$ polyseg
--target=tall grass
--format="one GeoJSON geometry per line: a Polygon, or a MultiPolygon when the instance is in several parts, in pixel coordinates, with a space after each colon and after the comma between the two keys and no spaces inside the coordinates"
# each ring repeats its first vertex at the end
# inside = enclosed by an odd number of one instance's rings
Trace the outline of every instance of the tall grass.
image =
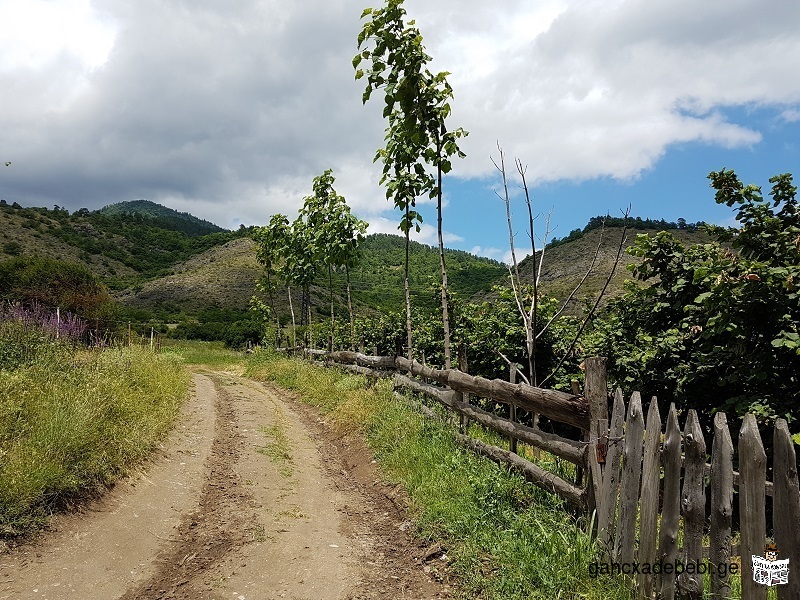
{"type": "Polygon", "coordinates": [[[335,428],[363,431],[376,456],[385,477],[407,489],[418,536],[442,542],[464,598],[493,599],[630,599],[630,595],[621,579],[590,577],[589,564],[598,557],[598,550],[578,520],[572,517],[560,501],[499,466],[460,447],[448,426],[424,418],[421,414],[393,399],[391,382],[381,381],[369,388],[364,378],[261,352],[250,358],[247,375],[270,380],[299,392],[304,400],[319,407],[335,428]]]}
{"type": "Polygon", "coordinates": [[[24,360],[0,362],[0,536],[24,534],[38,527],[54,509],[115,480],[148,455],[171,426],[188,389],[188,377],[182,368],[180,358],[173,354],[156,355],[145,349],[82,350],[33,327],[9,320],[0,324],[0,343],[12,356],[24,356],[24,360]]]}
{"type": "Polygon", "coordinates": [[[187,365],[206,367],[225,370],[239,370],[245,361],[246,353],[226,348],[224,342],[215,342],[192,340],[182,340],[166,338],[162,342],[162,347],[180,356],[187,365]]]}

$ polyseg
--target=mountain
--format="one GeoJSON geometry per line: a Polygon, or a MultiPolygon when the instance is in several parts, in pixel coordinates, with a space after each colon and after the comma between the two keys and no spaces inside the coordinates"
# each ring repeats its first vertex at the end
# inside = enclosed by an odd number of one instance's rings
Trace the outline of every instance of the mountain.
{"type": "Polygon", "coordinates": [[[175,265],[209,249],[246,234],[247,230],[230,232],[196,218],[162,207],[163,211],[154,209],[154,203],[135,204],[163,214],[159,216],[125,211],[126,202],[96,212],[83,208],[71,214],[63,208],[22,207],[0,202],[0,259],[21,254],[45,256],[84,263],[104,279],[112,289],[122,289],[135,283],[161,275],[175,265]]]}
{"type": "MultiPolygon", "coordinates": [[[[583,305],[588,301],[593,303],[605,283],[613,266],[623,231],[620,220],[614,220],[603,230],[593,224],[594,218],[585,229],[573,231],[567,239],[557,241],[546,248],[540,279],[541,293],[564,301],[570,295],[589,269],[598,247],[600,248],[594,268],[570,303],[568,313],[577,314],[583,313],[583,305]]],[[[611,298],[624,292],[624,282],[633,278],[626,265],[640,263],[641,259],[625,252],[639,234],[654,235],[661,228],[649,226],[662,222],[632,219],[633,226],[627,230],[621,258],[607,289],[604,300],[611,298]]],[[[679,227],[672,223],[664,222],[665,228],[684,244],[706,243],[710,238],[694,224],[679,227]]],[[[532,282],[534,267],[534,258],[530,256],[520,262],[520,274],[523,282],[532,282]]],[[[508,274],[494,282],[499,285],[509,285],[508,274]]],[[[541,250],[534,257],[537,268],[541,258],[541,250]]],[[[482,299],[491,299],[491,294],[482,299]]]]}
{"type": "MultiPolygon", "coordinates": [[[[241,310],[247,308],[250,298],[255,292],[255,280],[263,274],[263,269],[255,259],[254,241],[243,237],[209,249],[174,267],[169,274],[121,292],[118,297],[124,304],[139,308],[175,310],[178,306],[192,312],[215,306],[224,306],[241,310]]],[[[404,306],[403,272],[406,243],[402,237],[386,234],[372,234],[365,238],[360,264],[350,272],[353,302],[362,310],[401,310],[404,306]]],[[[450,288],[462,298],[469,298],[479,292],[488,292],[491,285],[505,269],[500,263],[456,250],[445,250],[450,288]]],[[[415,305],[437,306],[439,302],[439,249],[411,241],[409,252],[412,301],[415,305]]],[[[311,290],[313,310],[321,316],[329,315],[329,298],[327,272],[322,268],[311,290]]],[[[346,275],[339,271],[333,278],[334,300],[338,311],[346,311],[346,275]]],[[[290,316],[286,287],[279,286],[275,293],[277,311],[284,319],[290,316]]],[[[293,296],[295,311],[299,314],[300,299],[299,290],[293,296]]]]}
{"type": "MultiPolygon", "coordinates": [[[[82,263],[101,276],[121,303],[140,315],[137,319],[148,320],[156,313],[167,322],[213,308],[245,312],[263,270],[256,260],[249,229],[230,232],[201,219],[146,201],[123,202],[93,212],[83,208],[71,214],[62,208],[25,208],[0,202],[0,260],[19,255],[37,255],[82,263]]],[[[359,311],[398,311],[404,309],[404,238],[394,235],[373,233],[364,240],[361,262],[350,274],[353,299],[359,311]]],[[[584,228],[548,245],[540,282],[544,293],[564,300],[588,269],[600,239],[599,219],[595,218],[584,228]]],[[[501,263],[461,251],[446,250],[449,286],[454,295],[465,300],[492,301],[491,285],[509,285],[507,269],[501,263]]],[[[411,241],[409,274],[413,305],[433,309],[440,304],[440,270],[438,248],[411,241]]],[[[593,299],[603,286],[614,259],[622,230],[613,219],[605,230],[597,265],[571,303],[570,312],[579,314],[586,299],[593,299]]],[[[624,245],[629,246],[637,233],[652,233],[665,226],[684,242],[697,243],[708,240],[693,224],[634,220],[624,245]]],[[[312,307],[320,317],[329,314],[327,273],[322,269],[312,289],[312,307]]],[[[609,298],[622,290],[623,281],[631,276],[624,266],[639,259],[624,254],[608,290],[609,298]]],[[[334,300],[341,315],[346,311],[346,274],[334,273],[334,300]]],[[[277,312],[288,319],[289,310],[285,287],[276,291],[277,312]]],[[[531,281],[534,260],[529,257],[520,263],[523,281],[531,281]]],[[[295,311],[300,312],[299,289],[294,292],[295,311]]]]}
{"type": "Polygon", "coordinates": [[[213,223],[198,218],[188,213],[178,211],[150,201],[143,200],[126,201],[106,206],[95,212],[108,216],[127,215],[138,215],[152,219],[153,224],[164,229],[182,232],[191,237],[196,237],[213,233],[218,233],[227,231],[213,223]]]}

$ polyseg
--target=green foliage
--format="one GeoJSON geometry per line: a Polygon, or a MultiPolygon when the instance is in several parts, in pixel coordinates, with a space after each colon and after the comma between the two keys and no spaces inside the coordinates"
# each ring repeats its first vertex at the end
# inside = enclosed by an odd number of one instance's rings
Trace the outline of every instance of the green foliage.
{"type": "MultiPolygon", "coordinates": [[[[197,237],[209,234],[226,232],[226,230],[206,220],[200,219],[186,212],[179,212],[148,200],[136,200],[121,202],[103,207],[98,212],[104,215],[111,215],[128,216],[137,215],[145,218],[145,221],[159,228],[183,233],[190,237],[197,237]]],[[[90,211],[86,211],[83,215],[88,215],[90,211]]]]}
{"type": "Polygon", "coordinates": [[[110,287],[118,289],[129,286],[133,280],[161,275],[174,265],[204,251],[250,233],[247,229],[234,232],[226,231],[210,223],[147,201],[137,201],[132,203],[121,203],[96,211],[80,209],[71,215],[65,210],[57,206],[52,209],[33,207],[24,208],[16,204],[0,208],[24,219],[23,225],[42,237],[51,237],[83,252],[84,261],[99,257],[107,261],[117,261],[135,271],[136,275],[109,281],[110,287]],[[125,207],[130,205],[134,207],[129,210],[125,207]]]}
{"type": "Polygon", "coordinates": [[[40,257],[19,257],[0,263],[0,300],[7,302],[16,302],[26,305],[37,304],[69,311],[91,319],[100,318],[106,314],[109,308],[110,298],[105,287],[93,273],[86,266],[40,257]]]}
{"type": "Polygon", "coordinates": [[[630,251],[644,261],[631,269],[635,277],[650,284],[646,287],[631,287],[623,297],[612,303],[608,317],[598,324],[593,337],[587,340],[588,350],[612,357],[611,371],[617,381],[648,395],[655,394],[663,401],[676,400],[686,407],[727,411],[740,415],[750,411],[764,422],[783,417],[793,422],[800,417],[795,400],[800,390],[800,293],[800,224],[795,189],[789,174],[772,177],[772,200],[764,199],[758,186],[744,186],[732,171],[722,171],[709,174],[718,202],[736,208],[739,229],[708,228],[715,239],[710,243],[686,247],[666,231],[651,237],[639,235],[630,251]]]}
{"type": "Polygon", "coordinates": [[[677,230],[693,232],[700,230],[706,226],[705,222],[688,223],[684,218],[679,218],[677,222],[667,221],[663,219],[657,220],[648,218],[634,217],[623,218],[608,215],[591,217],[583,229],[575,228],[568,235],[562,238],[554,238],[547,244],[548,248],[556,247],[581,238],[586,233],[593,230],[599,229],[605,225],[606,229],[614,227],[621,228],[626,226],[626,221],[629,229],[662,231],[671,230],[677,230]]]}
{"type": "MultiPolygon", "coordinates": [[[[351,272],[353,297],[362,304],[383,312],[391,312],[403,308],[403,269],[405,253],[405,241],[399,236],[388,234],[370,234],[364,241],[361,257],[357,265],[351,272]]],[[[448,267],[449,287],[456,295],[467,298],[481,292],[488,292],[496,281],[507,274],[506,268],[499,262],[460,251],[447,249],[445,255],[448,267]]],[[[438,252],[434,247],[412,241],[409,245],[409,277],[413,305],[432,310],[438,303],[437,291],[439,262],[438,252]]],[[[343,274],[334,272],[334,289],[343,292],[345,284],[343,274]]]]}

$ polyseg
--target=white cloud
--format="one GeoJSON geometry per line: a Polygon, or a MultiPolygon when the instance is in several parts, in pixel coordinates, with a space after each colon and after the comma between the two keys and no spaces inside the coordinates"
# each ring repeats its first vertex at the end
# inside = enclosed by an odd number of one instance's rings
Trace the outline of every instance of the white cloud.
{"type": "Polygon", "coordinates": [[[96,68],[104,63],[114,43],[115,33],[114,24],[94,9],[90,0],[26,0],[22,2],[14,0],[0,0],[0,21],[4,24],[3,35],[0,39],[0,70],[39,69],[58,58],[63,52],[77,57],[88,69],[96,68]]]}
{"type": "MultiPolygon", "coordinates": [[[[398,228],[399,220],[391,220],[385,217],[379,216],[369,219],[369,224],[368,233],[387,233],[397,235],[404,235],[398,228]]],[[[430,225],[423,223],[420,227],[419,233],[413,228],[411,232],[411,239],[417,242],[433,246],[438,246],[438,236],[437,229],[430,225]]],[[[464,238],[451,232],[443,231],[443,241],[445,245],[463,241],[464,238]]]]}
{"type": "Polygon", "coordinates": [[[789,109],[781,112],[781,118],[786,122],[795,122],[800,121],[800,109],[789,109]]]}
{"type": "MultiPolygon", "coordinates": [[[[522,262],[525,258],[531,255],[530,251],[515,249],[516,258],[518,264],[522,262]]],[[[513,263],[512,254],[510,249],[503,254],[502,262],[507,265],[512,265],[513,263]]]]}
{"type": "MultiPolygon", "coordinates": [[[[3,173],[3,196],[9,201],[92,208],[123,200],[148,198],[226,225],[264,223],[274,211],[294,213],[311,189],[311,178],[333,167],[338,188],[358,214],[380,229],[392,209],[379,185],[380,167],[371,161],[384,138],[380,94],[364,108],[361,102],[363,83],[354,81],[351,63],[363,4],[354,0],[311,0],[301,3],[255,0],[175,2],[107,0],[0,0],[0,23],[12,23],[0,41],[0,159],[15,163],[3,173]]],[[[768,10],[754,0],[698,3],[687,0],[544,0],[536,3],[508,0],[502,10],[479,0],[407,1],[409,16],[416,19],[436,69],[447,69],[455,94],[450,127],[462,126],[472,133],[460,143],[469,157],[454,162],[454,176],[475,177],[495,174],[489,158],[499,138],[510,160],[519,155],[529,166],[529,183],[608,176],[630,180],[652,166],[673,145],[692,141],[731,148],[758,144],[762,135],[745,124],[727,120],[724,108],[745,105],[774,106],[788,122],[799,119],[800,79],[790,76],[800,51],[800,3],[773,3],[768,10]]],[[[418,239],[435,243],[435,231],[426,224],[418,239]]],[[[450,232],[448,242],[462,239],[450,232]]]]}
{"type": "Polygon", "coordinates": [[[468,252],[477,256],[481,256],[495,260],[499,260],[503,252],[501,249],[493,247],[484,247],[477,245],[472,247],[468,252]]]}

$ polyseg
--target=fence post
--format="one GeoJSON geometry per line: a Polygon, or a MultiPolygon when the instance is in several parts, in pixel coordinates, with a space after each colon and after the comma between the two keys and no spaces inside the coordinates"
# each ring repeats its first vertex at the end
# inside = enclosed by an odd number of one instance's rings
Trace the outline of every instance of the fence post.
{"type": "MultiPolygon", "coordinates": [[[[740,431],[738,447],[740,472],[739,485],[739,500],[741,520],[741,537],[742,597],[748,600],[766,600],[766,587],[756,583],[753,579],[753,571],[752,556],[763,556],[766,537],[765,496],[766,466],[766,456],[755,418],[752,414],[746,414],[740,431]]],[[[796,523],[792,531],[796,534],[796,523]]]]}
{"type": "MultiPolygon", "coordinates": [[[[517,377],[517,365],[509,363],[509,382],[515,385],[517,377]]],[[[510,435],[509,440],[509,445],[510,451],[516,454],[518,449],[518,443],[516,438],[510,435]]],[[[512,422],[517,422],[517,408],[515,404],[511,404],[509,408],[510,413],[509,417],[512,422]]]]}
{"type": "MultiPolygon", "coordinates": [[[[681,499],[684,522],[684,565],[694,564],[696,569],[703,561],[703,549],[702,544],[706,498],[704,477],[706,446],[699,423],[696,411],[692,409],[688,413],[684,434],[685,453],[684,481],[681,499]]],[[[679,576],[678,583],[682,598],[693,600],[701,600],[703,591],[703,575],[696,572],[691,573],[687,571],[679,576]]]]}
{"type": "Polygon", "coordinates": [[[712,446],[711,471],[711,520],[709,557],[711,565],[711,588],[712,598],[718,599],[727,598],[731,595],[730,577],[726,569],[723,574],[718,572],[715,565],[730,564],[733,500],[733,447],[725,413],[718,412],[714,417],[714,434],[712,446]]]}
{"type": "MultiPolygon", "coordinates": [[[[458,347],[458,362],[459,370],[468,375],[468,367],[466,346],[462,341],[458,347]]],[[[459,427],[460,433],[464,434],[468,431],[470,419],[461,413],[459,423],[459,427]]],[[[462,393],[460,400],[468,404],[470,403],[470,393],[462,393]]]]}
{"type": "Polygon", "coordinates": [[[607,428],[608,420],[608,404],[607,373],[606,369],[607,357],[590,357],[585,360],[585,384],[584,393],[589,406],[590,422],[588,452],[586,456],[587,490],[588,509],[590,519],[595,520],[599,511],[598,503],[601,499],[600,487],[603,479],[599,456],[605,457],[607,448],[600,444],[599,439],[608,430],[600,431],[600,421],[605,421],[607,428]]]}
{"type": "MultiPolygon", "coordinates": [[[[638,562],[643,565],[654,565],[656,556],[658,531],[657,519],[659,510],[661,420],[656,397],[652,397],[649,407],[646,425],[641,494],[639,548],[638,562]]],[[[640,598],[649,600],[654,588],[654,576],[650,574],[640,574],[638,578],[638,593],[640,598]]]]}
{"type": "Polygon", "coordinates": [[[789,432],[786,420],[776,419],[773,442],[773,482],[774,486],[773,507],[773,526],[775,541],[779,551],[779,559],[789,559],[790,578],[787,585],[778,586],[778,597],[783,600],[800,598],[800,540],[798,540],[797,527],[800,522],[800,488],[798,484],[798,473],[794,444],[789,432]]]}
{"type": "Polygon", "coordinates": [[[620,466],[622,451],[623,428],[625,416],[625,406],[621,389],[617,388],[615,393],[610,426],[607,434],[601,438],[607,445],[607,451],[601,490],[601,499],[598,503],[598,522],[597,529],[600,542],[606,559],[611,559],[614,536],[614,525],[620,479],[620,466]]]}
{"type": "Polygon", "coordinates": [[[640,488],[644,427],[640,392],[633,392],[629,405],[625,428],[625,439],[623,453],[623,471],[622,475],[618,525],[616,531],[614,550],[614,556],[617,562],[624,563],[632,563],[634,558],[636,533],[636,521],[640,488]]]}
{"type": "MultiPolygon", "coordinates": [[[[681,436],[675,404],[671,403],[669,410],[665,432],[663,455],[664,481],[664,491],[661,526],[659,537],[659,557],[663,565],[670,564],[675,564],[678,549],[677,542],[680,513],[681,446],[681,436]]],[[[665,600],[674,600],[676,574],[662,574],[660,578],[659,598],[665,600]]]]}

